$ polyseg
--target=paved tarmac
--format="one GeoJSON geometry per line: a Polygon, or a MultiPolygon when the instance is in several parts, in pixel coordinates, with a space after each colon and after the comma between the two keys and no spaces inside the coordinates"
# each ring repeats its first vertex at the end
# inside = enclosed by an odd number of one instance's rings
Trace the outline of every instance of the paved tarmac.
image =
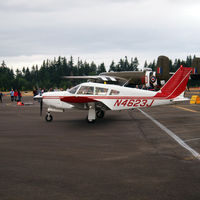
{"type": "MultiPolygon", "coordinates": [[[[200,199],[200,161],[178,143],[152,121],[138,110],[131,111],[115,112],[110,111],[106,113],[105,118],[100,120],[93,124],[88,124],[85,119],[88,112],[71,110],[64,113],[55,113],[53,122],[49,123],[39,116],[39,106],[37,102],[33,102],[33,105],[19,106],[10,102],[8,97],[4,97],[4,103],[0,104],[0,200],[103,200],[196,200],[200,199]]],[[[155,119],[181,139],[188,145],[200,154],[200,105],[191,105],[185,104],[156,107],[149,109],[143,109],[143,111],[155,119]]],[[[31,97],[24,97],[23,101],[32,103],[31,97]]]]}

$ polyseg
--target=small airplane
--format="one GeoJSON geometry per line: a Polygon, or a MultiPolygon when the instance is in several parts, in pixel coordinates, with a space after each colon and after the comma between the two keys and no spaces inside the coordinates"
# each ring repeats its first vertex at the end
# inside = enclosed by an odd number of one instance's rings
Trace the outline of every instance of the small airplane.
{"type": "Polygon", "coordinates": [[[153,106],[169,104],[175,102],[175,101],[186,100],[183,96],[192,68],[187,68],[181,66],[176,72],[158,92],[145,90],[134,88],[130,88],[117,85],[90,82],[86,82],[76,86],[67,91],[51,92],[46,92],[41,95],[34,96],[34,99],[40,99],[40,114],[42,114],[43,102],[48,106],[47,113],[45,118],[47,122],[51,122],[53,119],[51,112],[64,112],[65,109],[70,109],[74,108],[77,109],[88,110],[87,122],[92,123],[98,118],[103,118],[106,110],[123,110],[148,107],[149,108],[153,106]]]}

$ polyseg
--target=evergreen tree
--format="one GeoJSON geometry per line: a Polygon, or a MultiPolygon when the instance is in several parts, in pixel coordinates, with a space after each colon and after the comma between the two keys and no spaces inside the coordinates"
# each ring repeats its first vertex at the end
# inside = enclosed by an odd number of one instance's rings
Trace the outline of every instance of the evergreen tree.
{"type": "Polygon", "coordinates": [[[131,66],[132,66],[131,70],[134,71],[140,71],[138,69],[139,63],[137,57],[135,57],[133,61],[133,59],[131,59],[131,66]]]}
{"type": "Polygon", "coordinates": [[[155,60],[147,66],[149,67],[147,68],[151,68],[153,70],[151,71],[156,71],[156,67],[155,60]]]}
{"type": "Polygon", "coordinates": [[[146,60],[145,59],[144,68],[148,68],[148,65],[146,60]]]}
{"type": "Polygon", "coordinates": [[[7,68],[5,61],[3,59],[1,66],[3,68],[7,68]]]}
{"type": "Polygon", "coordinates": [[[97,70],[97,74],[99,74],[103,72],[106,72],[105,65],[106,64],[102,63],[98,66],[97,70]]]}
{"type": "Polygon", "coordinates": [[[192,65],[192,56],[190,55],[191,56],[187,56],[186,61],[186,67],[191,67],[192,65]]]}
{"type": "MultiPolygon", "coordinates": [[[[44,88],[48,89],[51,88],[56,87],[60,88],[61,87],[65,89],[75,85],[83,81],[84,80],[72,80],[62,79],[62,76],[69,75],[95,75],[106,71],[104,62],[97,66],[94,62],[88,63],[83,61],[79,59],[76,65],[74,64],[74,60],[72,56],[70,57],[69,61],[64,57],[59,56],[59,57],[52,60],[44,60],[41,66],[35,65],[30,69],[23,66],[22,70],[17,69],[14,75],[13,70],[7,67],[5,61],[2,61],[0,68],[0,90],[10,90],[11,88],[16,89],[31,90],[34,88],[44,88]]],[[[126,55],[125,58],[119,60],[119,61],[116,65],[114,61],[112,61],[109,67],[109,71],[138,71],[139,62],[137,58],[138,57],[132,58],[131,57],[131,61],[129,61],[126,55]]],[[[185,60],[175,59],[174,64],[170,59],[170,72],[174,72],[182,65],[187,67],[191,67],[192,61],[196,56],[189,55],[185,60]]],[[[148,64],[145,60],[144,68],[148,67],[155,71],[156,69],[155,60],[148,64]]],[[[195,85],[196,83],[191,82],[195,85]]]]}
{"type": "Polygon", "coordinates": [[[109,72],[113,71],[117,71],[116,70],[115,62],[113,60],[112,63],[111,63],[109,68],[109,72]]]}
{"type": "Polygon", "coordinates": [[[129,64],[127,56],[125,56],[124,65],[124,71],[130,71],[129,68],[129,64]]]}
{"type": "Polygon", "coordinates": [[[91,75],[96,75],[97,73],[97,67],[95,63],[93,61],[90,66],[91,71],[90,74],[91,75]]]}
{"type": "Polygon", "coordinates": [[[12,88],[14,80],[14,75],[13,70],[9,69],[6,65],[5,61],[3,61],[0,67],[0,90],[3,91],[10,90],[12,88]]]}

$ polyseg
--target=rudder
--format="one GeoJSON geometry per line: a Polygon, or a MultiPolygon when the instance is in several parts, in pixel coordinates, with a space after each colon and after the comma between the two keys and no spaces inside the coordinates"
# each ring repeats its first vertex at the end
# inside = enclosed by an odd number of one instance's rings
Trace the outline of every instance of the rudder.
{"type": "Polygon", "coordinates": [[[156,97],[163,97],[168,99],[172,99],[175,98],[181,94],[186,88],[187,83],[191,72],[192,68],[184,67],[181,66],[176,72],[167,82],[155,96],[156,97]]]}

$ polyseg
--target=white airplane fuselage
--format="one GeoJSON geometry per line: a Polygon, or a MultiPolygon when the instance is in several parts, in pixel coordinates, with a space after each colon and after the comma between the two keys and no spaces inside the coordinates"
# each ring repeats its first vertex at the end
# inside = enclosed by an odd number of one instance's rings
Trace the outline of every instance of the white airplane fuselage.
{"type": "Polygon", "coordinates": [[[106,105],[108,109],[113,110],[124,110],[137,108],[142,107],[149,107],[166,104],[169,104],[173,101],[160,98],[154,98],[156,92],[152,91],[144,90],[133,88],[129,88],[121,86],[97,83],[88,82],[80,84],[75,93],[73,94],[68,91],[53,92],[49,92],[43,93],[42,97],[44,103],[50,107],[54,108],[63,109],[78,108],[87,109],[87,106],[83,105],[88,103],[87,99],[89,99],[91,103],[94,102],[101,102],[106,105]],[[93,88],[93,94],[79,94],[80,87],[88,87],[93,88]],[[99,88],[106,90],[103,94],[100,93],[96,94],[96,90],[99,88]],[[118,93],[119,94],[112,94],[112,90],[118,93]]]}

